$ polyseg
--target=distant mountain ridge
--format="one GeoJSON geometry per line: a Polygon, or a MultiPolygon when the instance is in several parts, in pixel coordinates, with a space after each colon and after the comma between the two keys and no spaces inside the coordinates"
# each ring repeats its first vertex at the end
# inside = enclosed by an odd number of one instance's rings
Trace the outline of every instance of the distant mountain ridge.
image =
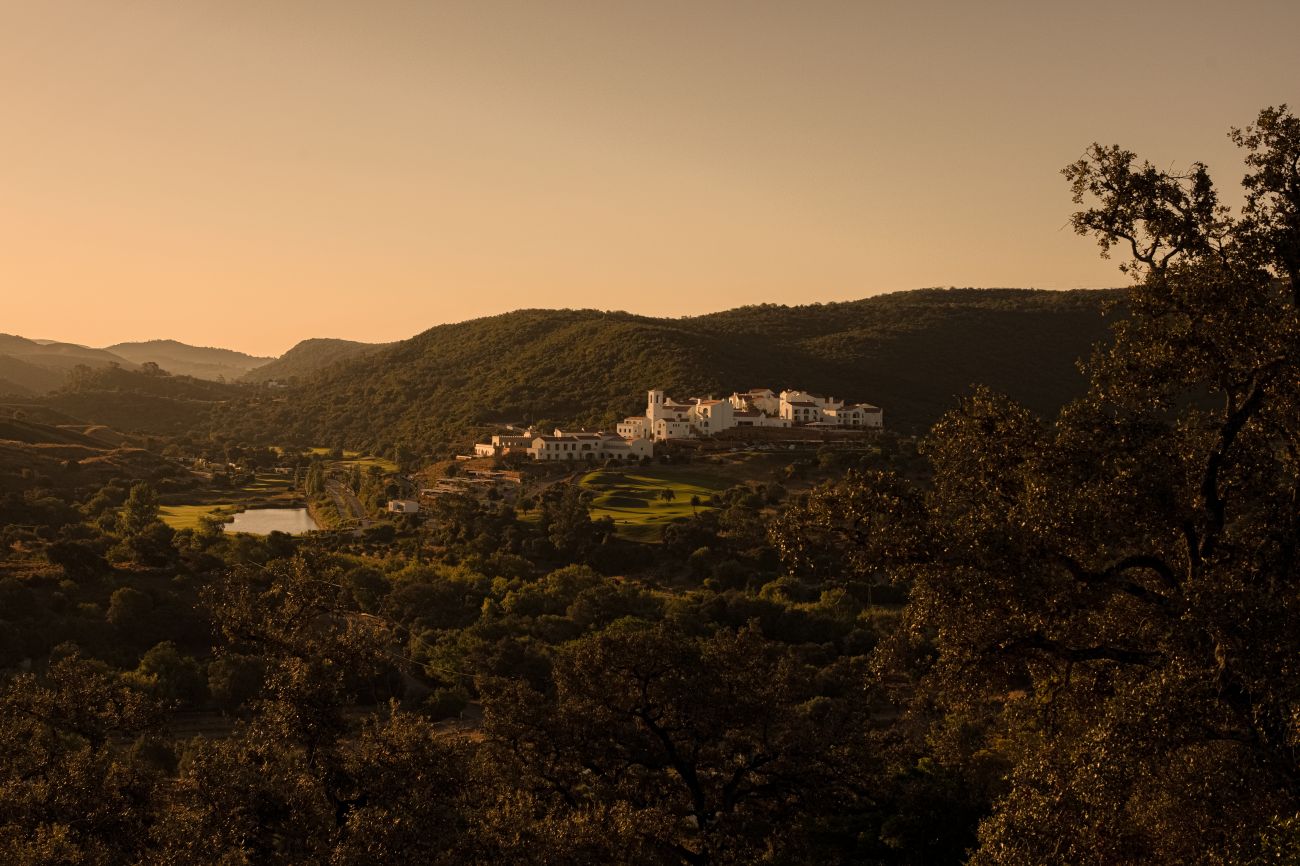
{"type": "Polygon", "coordinates": [[[103,367],[115,364],[130,369],[138,367],[135,363],[107,351],[73,344],[51,341],[37,341],[10,334],[0,334],[0,394],[27,396],[46,393],[62,386],[71,370],[78,365],[103,367]]]}
{"type": "Polygon", "coordinates": [[[749,387],[798,388],[881,406],[889,429],[922,432],[974,384],[987,384],[1046,414],[1081,393],[1086,385],[1076,363],[1109,334],[1102,310],[1121,293],[1103,290],[928,289],[882,295],[851,302],[796,306],[760,305],[691,318],[667,319],[589,310],[527,310],[436,327],[411,338],[319,369],[305,384],[273,399],[262,396],[215,407],[214,428],[252,442],[280,436],[301,442],[383,450],[399,443],[418,450],[464,442],[493,423],[541,421],[609,426],[626,414],[643,410],[645,390],[661,386],[674,396],[723,395],[749,387]]]}
{"type": "Polygon", "coordinates": [[[277,360],[270,357],[260,357],[224,348],[198,347],[167,339],[139,342],[125,342],[106,347],[106,351],[137,364],[155,363],[161,368],[171,373],[215,381],[223,379],[234,382],[251,370],[277,360]]]}
{"type": "Polygon", "coordinates": [[[84,365],[95,369],[115,366],[131,371],[150,363],[171,374],[218,382],[249,382],[292,381],[306,377],[331,364],[384,348],[388,344],[371,344],[341,339],[319,338],[303,340],[279,358],[255,356],[224,348],[194,346],[170,339],[118,343],[102,349],[46,339],[37,340],[0,333],[0,395],[27,397],[52,393],[68,384],[68,375],[75,366],[84,365]]]}

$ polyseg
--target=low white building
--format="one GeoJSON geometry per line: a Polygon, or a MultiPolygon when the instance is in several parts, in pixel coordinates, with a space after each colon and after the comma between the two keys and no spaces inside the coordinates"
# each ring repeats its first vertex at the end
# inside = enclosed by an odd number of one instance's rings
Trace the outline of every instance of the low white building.
{"type": "Polygon", "coordinates": [[[390,500],[387,506],[387,510],[392,513],[417,514],[420,509],[418,501],[414,500],[390,500]]]}
{"type": "Polygon", "coordinates": [[[578,431],[570,433],[556,428],[550,436],[535,436],[527,451],[534,460],[547,462],[560,461],[604,461],[608,460],[631,461],[653,456],[653,444],[648,438],[629,438],[615,433],[578,431]]]}
{"type": "MultiPolygon", "coordinates": [[[[522,454],[539,461],[604,460],[636,460],[653,455],[652,438],[641,429],[628,429],[620,423],[617,433],[580,431],[567,431],[557,428],[549,435],[540,434],[530,429],[522,433],[492,435],[489,442],[475,444],[475,455],[482,457],[502,456],[509,454],[522,454]]],[[[640,419],[647,426],[647,419],[640,419]]]]}
{"type": "Polygon", "coordinates": [[[824,410],[824,414],[827,420],[840,427],[865,428],[883,428],[883,414],[880,408],[870,404],[850,404],[831,410],[824,410]]]}
{"type": "Polygon", "coordinates": [[[536,435],[530,430],[522,434],[513,434],[493,435],[488,443],[477,443],[474,448],[475,456],[484,457],[502,456],[513,453],[526,453],[536,435]]]}

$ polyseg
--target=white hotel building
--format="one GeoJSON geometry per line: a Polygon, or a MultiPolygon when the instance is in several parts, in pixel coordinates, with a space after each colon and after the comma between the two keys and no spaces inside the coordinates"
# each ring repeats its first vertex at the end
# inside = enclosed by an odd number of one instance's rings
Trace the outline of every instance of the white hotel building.
{"type": "Polygon", "coordinates": [[[736,393],[726,400],[693,398],[682,404],[666,396],[662,390],[649,390],[645,416],[630,416],[616,426],[618,435],[624,439],[661,441],[706,436],[728,429],[748,427],[788,428],[794,426],[870,429],[883,427],[883,414],[880,408],[867,404],[851,404],[801,391],[782,391],[779,395],[769,389],[757,389],[742,393],[736,393]]]}
{"type": "Polygon", "coordinates": [[[661,390],[649,390],[645,415],[629,417],[617,425],[617,433],[555,430],[551,435],[541,435],[529,430],[521,433],[493,435],[490,442],[475,444],[475,456],[485,457],[524,454],[537,461],[636,460],[653,456],[653,442],[701,437],[736,428],[789,428],[793,427],[875,429],[883,427],[882,409],[868,404],[851,404],[801,391],[782,391],[779,395],[767,388],[732,394],[727,400],[694,398],[684,404],[671,399],[661,390]]]}

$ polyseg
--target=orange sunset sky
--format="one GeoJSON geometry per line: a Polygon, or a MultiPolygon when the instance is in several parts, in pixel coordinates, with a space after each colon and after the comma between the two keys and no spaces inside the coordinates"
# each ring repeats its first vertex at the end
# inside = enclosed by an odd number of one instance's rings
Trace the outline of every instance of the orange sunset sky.
{"type": "Polygon", "coordinates": [[[1206,160],[1231,202],[1243,168],[1225,133],[1271,103],[1300,104],[1300,2],[706,2],[333,2],[329,0],[0,0],[0,331],[92,344],[163,337],[275,356],[306,336],[392,341],[443,323],[530,306],[623,309],[654,315],[689,315],[748,303],[833,301],[926,286],[1095,287],[1122,283],[1114,265],[1065,226],[1072,204],[1059,170],[1094,140],[1122,143],[1164,167],[1206,160]]]}

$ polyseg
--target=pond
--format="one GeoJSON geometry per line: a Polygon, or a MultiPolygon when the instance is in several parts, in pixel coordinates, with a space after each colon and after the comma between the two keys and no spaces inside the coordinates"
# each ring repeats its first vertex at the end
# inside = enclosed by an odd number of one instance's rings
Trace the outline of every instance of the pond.
{"type": "Polygon", "coordinates": [[[274,531],[295,535],[320,529],[305,508],[256,508],[237,513],[231,522],[225,524],[224,531],[234,533],[240,532],[258,535],[268,535],[274,531]]]}

